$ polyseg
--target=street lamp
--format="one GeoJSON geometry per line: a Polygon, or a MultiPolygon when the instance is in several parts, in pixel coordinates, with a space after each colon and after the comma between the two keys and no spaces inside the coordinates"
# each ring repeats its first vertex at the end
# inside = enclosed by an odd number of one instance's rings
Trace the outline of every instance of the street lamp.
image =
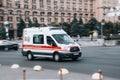
{"type": "Polygon", "coordinates": [[[8,15],[9,13],[7,7],[7,0],[6,2],[6,10],[5,14],[7,15],[6,21],[4,23],[6,34],[7,39],[9,40],[9,30],[10,22],[8,20],[8,15]]]}
{"type": "Polygon", "coordinates": [[[104,19],[102,19],[101,24],[101,38],[103,38],[103,29],[104,23],[105,25],[104,19]]]}
{"type": "Polygon", "coordinates": [[[6,34],[7,39],[9,40],[9,28],[10,24],[9,21],[6,21],[4,22],[6,34]]]}

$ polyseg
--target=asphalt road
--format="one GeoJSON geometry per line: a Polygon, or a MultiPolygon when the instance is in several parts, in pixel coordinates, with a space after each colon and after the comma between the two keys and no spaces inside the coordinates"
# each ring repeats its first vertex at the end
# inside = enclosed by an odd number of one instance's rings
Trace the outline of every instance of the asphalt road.
{"type": "Polygon", "coordinates": [[[78,59],[80,60],[74,61],[68,60],[64,60],[61,62],[55,62],[51,59],[44,59],[46,58],[42,59],[43,58],[36,59],[33,61],[29,61],[25,58],[27,57],[23,57],[20,51],[13,51],[15,50],[7,51],[0,51],[0,64],[7,66],[11,66],[12,64],[16,64],[14,63],[21,65],[19,66],[28,67],[33,67],[35,65],[39,65],[43,67],[45,69],[55,70],[59,70],[61,68],[66,68],[71,72],[81,73],[90,75],[93,74],[93,73],[98,71],[98,69],[101,69],[104,76],[113,78],[120,79],[120,46],[115,46],[113,47],[88,47],[82,48],[82,50],[83,54],[81,58],[78,59]]]}

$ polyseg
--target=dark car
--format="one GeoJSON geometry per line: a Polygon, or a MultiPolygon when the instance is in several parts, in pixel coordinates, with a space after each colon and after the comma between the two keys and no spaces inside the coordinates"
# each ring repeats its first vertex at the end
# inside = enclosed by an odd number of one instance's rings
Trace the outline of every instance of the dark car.
{"type": "Polygon", "coordinates": [[[18,50],[19,48],[18,44],[14,42],[7,40],[0,40],[0,50],[6,50],[6,51],[14,49],[12,50],[18,50]]]}

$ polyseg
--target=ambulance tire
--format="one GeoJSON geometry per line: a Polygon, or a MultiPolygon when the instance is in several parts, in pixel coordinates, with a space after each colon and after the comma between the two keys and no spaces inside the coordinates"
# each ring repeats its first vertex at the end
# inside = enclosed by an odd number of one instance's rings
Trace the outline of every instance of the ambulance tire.
{"type": "Polygon", "coordinates": [[[34,57],[33,56],[31,52],[28,52],[27,57],[27,58],[29,61],[33,60],[34,57]]]}
{"type": "Polygon", "coordinates": [[[61,61],[61,57],[59,53],[55,53],[53,57],[54,61],[58,62],[61,61]]]}

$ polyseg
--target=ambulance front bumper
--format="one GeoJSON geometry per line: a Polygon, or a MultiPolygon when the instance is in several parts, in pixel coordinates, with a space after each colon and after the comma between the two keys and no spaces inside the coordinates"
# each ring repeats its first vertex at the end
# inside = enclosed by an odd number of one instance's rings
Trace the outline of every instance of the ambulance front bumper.
{"type": "Polygon", "coordinates": [[[60,53],[61,58],[68,58],[81,57],[82,56],[82,52],[71,52],[69,53],[60,53]]]}

